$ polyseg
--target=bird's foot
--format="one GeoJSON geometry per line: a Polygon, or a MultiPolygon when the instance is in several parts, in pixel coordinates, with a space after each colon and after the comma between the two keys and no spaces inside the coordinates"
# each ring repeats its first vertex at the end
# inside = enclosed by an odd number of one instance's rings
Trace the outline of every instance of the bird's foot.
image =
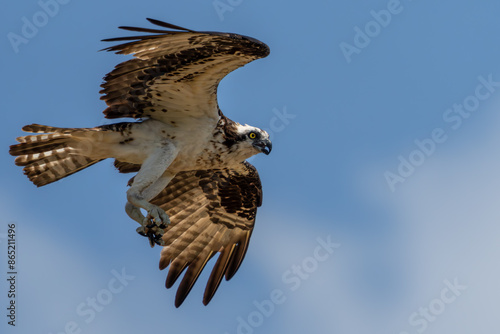
{"type": "Polygon", "coordinates": [[[148,214],[146,218],[148,220],[154,225],[160,228],[160,229],[164,229],[170,224],[170,220],[168,216],[164,210],[157,206],[153,205],[152,205],[150,209],[148,210],[148,214]]]}
{"type": "Polygon", "coordinates": [[[169,218],[165,211],[160,208],[156,206],[152,206],[148,211],[147,217],[144,217],[139,208],[127,202],[126,211],[129,216],[140,224],[141,226],[135,230],[139,233],[139,234],[148,238],[151,248],[156,244],[164,247],[164,242],[162,237],[165,232],[166,227],[170,224],[169,218]]]}
{"type": "Polygon", "coordinates": [[[162,237],[165,232],[165,230],[170,223],[170,219],[163,209],[157,206],[152,206],[148,211],[148,215],[143,221],[142,226],[137,229],[137,232],[142,235],[147,236],[151,247],[154,247],[154,243],[164,247],[164,242],[162,237]]]}
{"type": "Polygon", "coordinates": [[[157,227],[153,225],[148,225],[153,227],[143,226],[138,227],[136,230],[139,234],[148,238],[150,246],[153,248],[155,244],[159,245],[160,246],[164,246],[165,244],[162,238],[164,232],[162,229],[158,229],[157,227]]]}

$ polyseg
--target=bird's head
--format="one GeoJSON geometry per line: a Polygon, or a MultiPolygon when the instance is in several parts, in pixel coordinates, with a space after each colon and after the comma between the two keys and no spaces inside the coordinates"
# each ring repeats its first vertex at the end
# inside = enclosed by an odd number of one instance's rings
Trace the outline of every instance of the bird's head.
{"type": "Polygon", "coordinates": [[[254,155],[259,153],[263,153],[267,155],[271,152],[272,148],[272,144],[269,138],[269,134],[265,131],[256,127],[246,125],[236,124],[236,134],[238,150],[239,151],[245,154],[248,158],[254,155]]]}

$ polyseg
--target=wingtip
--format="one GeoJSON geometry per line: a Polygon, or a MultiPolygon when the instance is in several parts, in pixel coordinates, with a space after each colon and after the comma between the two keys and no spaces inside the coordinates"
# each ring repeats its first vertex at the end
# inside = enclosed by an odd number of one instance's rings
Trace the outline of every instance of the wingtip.
{"type": "Polygon", "coordinates": [[[155,19],[151,18],[146,18],[149,22],[155,25],[161,26],[162,27],[171,29],[182,30],[190,32],[196,32],[196,31],[182,27],[169,23],[155,19]]]}
{"type": "MultiPolygon", "coordinates": [[[[168,267],[168,266],[170,262],[168,259],[168,261],[163,259],[160,259],[159,266],[159,270],[163,270],[168,267]]],[[[129,180],[130,186],[131,184],[129,180]]]]}
{"type": "Polygon", "coordinates": [[[175,302],[174,304],[176,308],[178,308],[182,305],[185,300],[187,296],[187,294],[181,294],[177,293],[176,295],[175,302]]]}
{"type": "Polygon", "coordinates": [[[165,282],[165,286],[168,290],[169,289],[174,285],[176,278],[175,280],[170,277],[167,274],[167,278],[165,282]]]}
{"type": "Polygon", "coordinates": [[[209,296],[204,296],[203,300],[202,302],[204,306],[207,306],[210,302],[215,294],[213,294],[209,296]]]}

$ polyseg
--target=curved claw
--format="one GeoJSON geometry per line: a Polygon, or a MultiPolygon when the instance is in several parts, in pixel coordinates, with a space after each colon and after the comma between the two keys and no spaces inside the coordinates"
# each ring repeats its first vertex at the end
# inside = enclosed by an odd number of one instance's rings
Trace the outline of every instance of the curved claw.
{"type": "Polygon", "coordinates": [[[145,230],[145,227],[143,226],[141,226],[137,228],[136,231],[136,232],[142,236],[146,236],[147,234],[145,230]]]}
{"type": "Polygon", "coordinates": [[[145,226],[141,226],[136,229],[136,232],[142,236],[147,237],[150,245],[153,248],[155,244],[156,244],[160,246],[164,246],[165,244],[162,238],[165,231],[162,229],[158,228],[156,224],[151,223],[151,224],[145,226]]]}
{"type": "Polygon", "coordinates": [[[149,243],[152,249],[154,246],[154,241],[155,237],[153,233],[152,232],[148,232],[147,235],[149,242],[149,243]]]}

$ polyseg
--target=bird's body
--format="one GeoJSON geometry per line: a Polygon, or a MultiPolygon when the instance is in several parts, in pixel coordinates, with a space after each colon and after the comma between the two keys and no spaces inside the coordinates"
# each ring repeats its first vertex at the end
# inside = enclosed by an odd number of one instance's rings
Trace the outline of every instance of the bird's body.
{"type": "Polygon", "coordinates": [[[94,159],[114,158],[119,161],[133,164],[142,165],[146,159],[154,153],[155,148],[163,142],[169,142],[174,144],[179,152],[176,157],[168,167],[168,171],[175,174],[181,171],[229,167],[236,165],[251,156],[239,156],[239,151],[230,151],[224,143],[227,137],[222,126],[228,120],[224,118],[214,124],[196,119],[190,124],[181,124],[177,127],[153,119],[149,119],[141,122],[131,122],[114,124],[103,126],[112,131],[103,131],[101,145],[96,145],[94,159]]]}
{"type": "Polygon", "coordinates": [[[17,138],[19,144],[11,146],[10,154],[17,156],[16,162],[35,185],[44,186],[108,158],[115,158],[115,165],[121,173],[138,172],[128,184],[126,213],[142,226],[136,231],[148,237],[152,246],[156,243],[163,246],[160,269],[170,266],[166,284],[169,288],[184,270],[188,268],[179,287],[176,299],[176,307],[181,304],[208,260],[219,251],[220,255],[208,283],[204,299],[205,304],[210,301],[224,274],[228,280],[235,273],[244,257],[255,219],[256,211],[262,200],[260,180],[254,167],[244,161],[259,152],[269,154],[272,145],[266,132],[254,127],[237,123],[224,116],[218,107],[216,95],[218,83],[229,72],[255,59],[267,56],[269,50],[266,45],[252,38],[233,34],[194,31],[158,21],[149,19],[154,24],[174,30],[121,27],[127,30],[155,33],[151,35],[110,39],[109,41],[130,41],[105,50],[126,54],[134,54],[135,58],[119,64],[104,79],[102,97],[108,106],[104,113],[107,118],[134,118],[138,121],[116,123],[90,128],[60,128],[35,124],[25,126],[23,130],[35,134],[17,138]],[[148,211],[146,218],[140,210],[148,211]]]}

